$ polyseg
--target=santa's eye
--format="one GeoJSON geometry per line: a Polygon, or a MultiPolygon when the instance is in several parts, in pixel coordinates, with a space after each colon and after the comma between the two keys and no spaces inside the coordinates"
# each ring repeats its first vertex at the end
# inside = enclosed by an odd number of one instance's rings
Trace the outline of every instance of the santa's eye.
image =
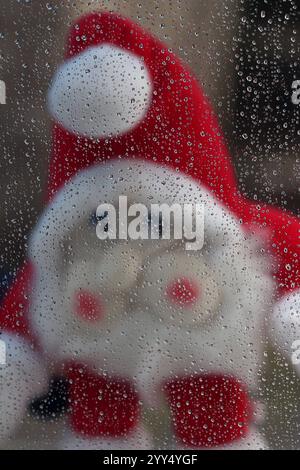
{"type": "MultiPolygon", "coordinates": [[[[108,216],[108,212],[106,211],[102,213],[104,214],[97,214],[97,213],[95,210],[90,216],[89,221],[92,226],[96,227],[98,223],[107,218],[108,216]]],[[[107,232],[108,230],[108,223],[107,223],[104,228],[104,231],[107,232]]]]}

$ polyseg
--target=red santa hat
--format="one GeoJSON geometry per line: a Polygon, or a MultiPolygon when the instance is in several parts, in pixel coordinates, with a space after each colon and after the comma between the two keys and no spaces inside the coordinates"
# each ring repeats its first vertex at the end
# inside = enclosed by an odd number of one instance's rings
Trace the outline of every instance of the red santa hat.
{"type": "MultiPolygon", "coordinates": [[[[112,13],[92,13],[82,18],[72,26],[67,43],[66,60],[80,67],[77,58],[89,50],[97,54],[101,47],[112,46],[104,60],[106,68],[109,62],[115,61],[121,50],[133,56],[144,65],[148,80],[149,92],[146,112],[123,132],[109,136],[91,124],[91,133],[98,134],[98,138],[94,139],[86,135],[80,135],[80,124],[75,112],[76,103],[72,103],[75,109],[61,110],[61,103],[63,96],[61,89],[70,86],[70,70],[63,65],[56,75],[49,96],[49,105],[56,119],[61,119],[61,123],[55,123],[53,131],[53,145],[48,192],[49,196],[79,170],[89,165],[122,155],[128,158],[140,158],[169,166],[191,176],[209,187],[224,202],[232,205],[237,193],[236,182],[231,161],[216,120],[210,106],[197,82],[190,72],[166,46],[128,19],[112,13]],[[66,130],[65,121],[73,121],[76,132],[66,130]]],[[[81,100],[81,106],[86,107],[91,106],[91,102],[99,100],[102,106],[106,104],[92,80],[89,84],[89,73],[85,73],[83,78],[75,83],[77,95],[86,91],[90,87],[90,94],[86,101],[81,100]]],[[[113,107],[113,100],[120,100],[120,93],[114,81],[117,77],[110,77],[109,85],[113,92],[109,98],[113,107]]],[[[97,65],[97,57],[92,57],[91,66],[97,65]]],[[[76,95],[68,95],[70,101],[76,100],[76,95]]],[[[136,82],[140,78],[136,66],[136,82]]],[[[135,78],[131,76],[133,86],[136,86],[135,78]]],[[[114,71],[122,76],[122,69],[114,71]]],[[[99,75],[104,73],[102,68],[99,75]]]]}
{"type": "MultiPolygon", "coordinates": [[[[274,255],[273,268],[280,294],[300,287],[299,254],[299,219],[274,207],[248,200],[240,194],[232,162],[213,111],[200,86],[188,68],[162,43],[130,20],[113,13],[89,13],[74,23],[67,40],[66,61],[58,71],[49,94],[49,106],[56,121],[53,128],[53,145],[49,176],[48,197],[51,198],[55,191],[80,170],[92,164],[123,156],[127,158],[138,158],[168,166],[193,178],[213,192],[216,197],[234,213],[249,230],[266,231],[269,237],[269,249],[274,255]],[[124,118],[120,126],[108,123],[106,130],[96,114],[99,108],[111,108],[115,114],[114,119],[124,111],[121,96],[123,83],[127,79],[135,90],[132,97],[130,87],[126,97],[134,102],[130,109],[135,118],[124,118]],[[99,67],[103,67],[96,73],[104,79],[112,72],[108,85],[108,91],[103,92],[104,83],[96,84],[94,78],[89,79],[90,70],[86,66],[99,67]],[[122,68],[127,66],[126,59],[118,58],[124,52],[131,60],[136,59],[136,64],[129,64],[130,71],[127,77],[122,68]],[[92,53],[92,59],[86,56],[82,61],[83,54],[92,53]],[[109,69],[109,64],[115,62],[115,70],[109,69]],[[135,96],[141,96],[139,104],[135,96]],[[75,70],[75,80],[71,77],[75,70]],[[143,68],[142,77],[139,67],[143,68]]],[[[110,116],[103,116],[104,121],[110,116]]]]}

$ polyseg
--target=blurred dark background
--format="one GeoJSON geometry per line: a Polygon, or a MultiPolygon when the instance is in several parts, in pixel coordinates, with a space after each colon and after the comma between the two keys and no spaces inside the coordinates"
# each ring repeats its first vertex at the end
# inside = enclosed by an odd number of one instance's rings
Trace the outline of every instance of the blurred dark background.
{"type": "MultiPolygon", "coordinates": [[[[300,0],[152,0],[80,1],[0,0],[0,79],[5,81],[7,89],[7,105],[0,105],[0,189],[0,287],[2,292],[25,256],[28,235],[43,207],[43,196],[46,184],[48,159],[51,145],[50,124],[45,103],[46,91],[56,66],[62,58],[64,41],[70,23],[78,16],[90,10],[108,9],[118,11],[132,18],[156,34],[188,63],[203,86],[217,113],[233,158],[241,191],[250,197],[278,205],[299,214],[300,206],[300,105],[291,104],[292,81],[300,78],[300,0]]],[[[268,380],[274,384],[269,406],[274,411],[268,423],[270,438],[275,446],[290,445],[299,446],[298,403],[299,390],[291,373],[288,380],[270,372],[268,380]],[[282,394],[291,396],[289,409],[280,408],[282,394]],[[291,431],[282,435],[280,423],[284,419],[289,421],[291,431]]]]}

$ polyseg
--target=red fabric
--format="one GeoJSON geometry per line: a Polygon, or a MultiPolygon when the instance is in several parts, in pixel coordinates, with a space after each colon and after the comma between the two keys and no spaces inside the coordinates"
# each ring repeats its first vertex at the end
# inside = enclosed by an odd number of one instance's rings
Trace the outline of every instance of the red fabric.
{"type": "Polygon", "coordinates": [[[70,416],[71,427],[74,431],[89,437],[105,436],[116,437],[121,437],[126,435],[137,426],[140,416],[140,407],[137,394],[132,385],[126,380],[115,378],[107,378],[91,372],[86,366],[74,365],[68,368],[67,375],[70,385],[70,394],[69,396],[71,405],[70,416]]]}
{"type": "Polygon", "coordinates": [[[0,331],[4,330],[8,332],[13,333],[26,337],[32,341],[34,338],[30,328],[28,316],[29,300],[29,296],[31,285],[33,278],[33,267],[28,261],[19,272],[15,280],[5,296],[0,308],[0,331]]]}
{"type": "Polygon", "coordinates": [[[235,378],[219,375],[202,375],[204,376],[184,377],[166,383],[165,390],[171,409],[172,418],[176,436],[186,445],[206,448],[230,443],[247,435],[248,427],[252,417],[252,408],[247,394],[244,387],[235,378]]]}
{"type": "Polygon", "coordinates": [[[299,241],[299,221],[296,217],[266,205],[258,206],[243,198],[238,190],[232,162],[216,119],[209,104],[197,82],[190,72],[166,46],[130,20],[113,13],[104,12],[89,14],[79,19],[71,29],[67,43],[66,58],[76,55],[87,47],[107,42],[130,51],[143,58],[152,76],[154,88],[151,105],[144,120],[128,133],[118,137],[94,141],[68,132],[56,123],[53,129],[53,145],[48,188],[48,199],[68,180],[82,168],[120,156],[142,159],[169,166],[190,176],[211,190],[220,201],[224,204],[250,229],[253,224],[257,228],[270,228],[269,248],[275,256],[273,269],[278,283],[280,294],[300,286],[299,261],[300,252],[299,241]]]}
{"type": "Polygon", "coordinates": [[[236,204],[236,213],[241,219],[245,225],[252,229],[259,228],[267,229],[269,233],[268,248],[270,253],[274,255],[273,260],[273,270],[276,280],[279,295],[300,288],[300,220],[294,216],[275,207],[264,204],[255,204],[247,201],[247,204],[236,204]]]}

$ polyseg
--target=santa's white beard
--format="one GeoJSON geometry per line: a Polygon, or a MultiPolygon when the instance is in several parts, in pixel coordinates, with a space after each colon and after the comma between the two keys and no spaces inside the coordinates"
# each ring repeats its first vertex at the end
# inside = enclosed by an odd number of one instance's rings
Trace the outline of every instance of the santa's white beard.
{"type": "MultiPolygon", "coordinates": [[[[182,310],[182,317],[174,315],[164,298],[160,300],[162,293],[161,288],[156,291],[151,278],[154,272],[164,282],[179,267],[184,274],[193,272],[193,266],[200,262],[200,258],[181,249],[166,250],[143,261],[139,270],[137,261],[143,258],[137,250],[133,262],[120,278],[120,289],[108,277],[116,276],[111,265],[105,269],[103,254],[98,264],[95,256],[89,261],[84,257],[77,261],[73,259],[70,268],[60,274],[60,296],[55,299],[50,316],[45,314],[34,319],[45,349],[54,362],[74,361],[88,364],[96,373],[124,377],[134,381],[143,399],[151,406],[159,406],[162,397],[161,390],[163,383],[177,376],[211,373],[219,373],[233,375],[252,389],[257,386],[265,335],[264,321],[271,306],[272,284],[268,275],[262,271],[261,260],[254,258],[246,247],[244,252],[239,245],[237,258],[232,256],[236,248],[225,250],[210,259],[212,273],[219,271],[218,285],[223,284],[222,297],[213,305],[215,310],[203,320],[182,310]],[[103,283],[101,291],[105,304],[105,316],[97,321],[89,321],[74,314],[72,296],[80,288],[95,291],[97,281],[103,283]],[[163,271],[157,272],[157,265],[164,257],[169,260],[163,271]],[[102,265],[101,281],[95,266],[102,265]]],[[[44,291],[42,298],[53,295],[44,291]]]]}

